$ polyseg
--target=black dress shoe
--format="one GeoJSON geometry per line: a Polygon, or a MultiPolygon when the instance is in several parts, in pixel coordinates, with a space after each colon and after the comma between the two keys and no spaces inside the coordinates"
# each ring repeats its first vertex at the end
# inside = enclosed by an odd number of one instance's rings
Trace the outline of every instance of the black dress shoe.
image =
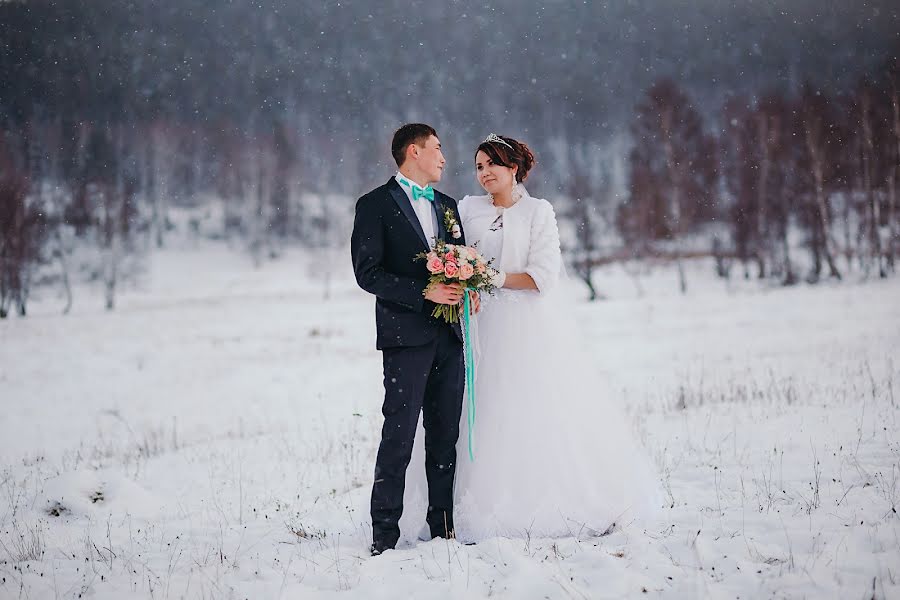
{"type": "Polygon", "coordinates": [[[432,540],[438,537],[448,539],[455,539],[455,532],[452,519],[449,519],[445,521],[441,521],[437,523],[431,522],[428,523],[432,540]]]}
{"type": "Polygon", "coordinates": [[[393,545],[388,545],[379,541],[374,541],[370,548],[371,556],[378,556],[387,550],[395,549],[393,545]]]}
{"type": "Polygon", "coordinates": [[[448,539],[456,539],[455,531],[451,530],[432,530],[431,534],[433,539],[439,538],[448,539]]]}
{"type": "Polygon", "coordinates": [[[430,534],[432,539],[439,537],[447,539],[455,539],[455,533],[453,519],[451,512],[439,509],[429,508],[426,518],[426,522],[429,528],[430,534]]]}

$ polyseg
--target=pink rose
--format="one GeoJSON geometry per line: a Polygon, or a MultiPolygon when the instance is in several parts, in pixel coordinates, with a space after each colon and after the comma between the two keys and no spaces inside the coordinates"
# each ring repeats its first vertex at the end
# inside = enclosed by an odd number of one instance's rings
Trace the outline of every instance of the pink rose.
{"type": "Polygon", "coordinates": [[[432,253],[430,253],[427,260],[427,268],[430,273],[435,274],[442,272],[444,270],[444,266],[443,262],[440,257],[432,253]]]}
{"type": "Polygon", "coordinates": [[[478,262],[476,267],[476,271],[480,274],[484,274],[486,271],[486,267],[485,263],[481,262],[478,262]]]}
{"type": "Polygon", "coordinates": [[[455,262],[449,261],[444,265],[444,272],[446,276],[452,278],[456,277],[459,272],[459,268],[455,262]]]}
{"type": "Polygon", "coordinates": [[[474,275],[474,268],[471,264],[467,263],[463,263],[459,268],[459,280],[466,280],[474,275]]]}

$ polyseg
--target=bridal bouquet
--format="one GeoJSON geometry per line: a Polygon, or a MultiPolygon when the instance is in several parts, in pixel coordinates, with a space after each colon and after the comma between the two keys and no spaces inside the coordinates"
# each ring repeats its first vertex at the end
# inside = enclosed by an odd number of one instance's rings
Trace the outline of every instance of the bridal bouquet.
{"type": "MultiPolygon", "coordinates": [[[[427,294],[432,288],[440,284],[460,283],[467,290],[492,293],[494,287],[491,281],[491,262],[486,260],[473,247],[449,244],[437,239],[434,246],[428,253],[419,253],[415,258],[426,260],[426,267],[431,274],[428,285],[422,295],[427,294]]],[[[459,321],[459,305],[438,304],[432,313],[433,317],[442,317],[447,323],[455,323],[459,321]]],[[[464,305],[468,304],[466,295],[464,305]]]]}

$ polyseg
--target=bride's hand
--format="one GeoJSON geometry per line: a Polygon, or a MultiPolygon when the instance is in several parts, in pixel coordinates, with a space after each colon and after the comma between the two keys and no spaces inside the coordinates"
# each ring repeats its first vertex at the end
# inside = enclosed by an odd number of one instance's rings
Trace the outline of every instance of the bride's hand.
{"type": "Polygon", "coordinates": [[[481,305],[480,298],[480,294],[469,290],[470,300],[470,314],[476,314],[480,312],[481,305]]]}

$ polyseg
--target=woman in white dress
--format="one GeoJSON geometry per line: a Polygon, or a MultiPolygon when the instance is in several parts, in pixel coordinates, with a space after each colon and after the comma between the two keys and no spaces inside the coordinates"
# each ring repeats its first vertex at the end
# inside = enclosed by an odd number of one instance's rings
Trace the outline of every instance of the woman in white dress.
{"type": "MultiPolygon", "coordinates": [[[[464,407],[457,453],[454,518],[458,540],[477,541],[490,537],[548,537],[601,534],[616,524],[628,523],[660,506],[659,484],[651,465],[634,439],[624,416],[594,376],[579,343],[572,315],[557,289],[564,272],[555,212],[548,201],[530,196],[522,184],[534,164],[534,156],[526,145],[512,138],[491,135],[478,147],[475,157],[476,178],[488,195],[465,197],[458,205],[467,239],[497,268],[495,294],[483,296],[476,330],[476,419],[474,429],[474,461],[469,459],[467,411],[464,407]]],[[[409,468],[404,517],[420,516],[422,511],[413,508],[425,488],[416,459],[409,468]]],[[[414,448],[413,458],[423,453],[414,448]]]]}

